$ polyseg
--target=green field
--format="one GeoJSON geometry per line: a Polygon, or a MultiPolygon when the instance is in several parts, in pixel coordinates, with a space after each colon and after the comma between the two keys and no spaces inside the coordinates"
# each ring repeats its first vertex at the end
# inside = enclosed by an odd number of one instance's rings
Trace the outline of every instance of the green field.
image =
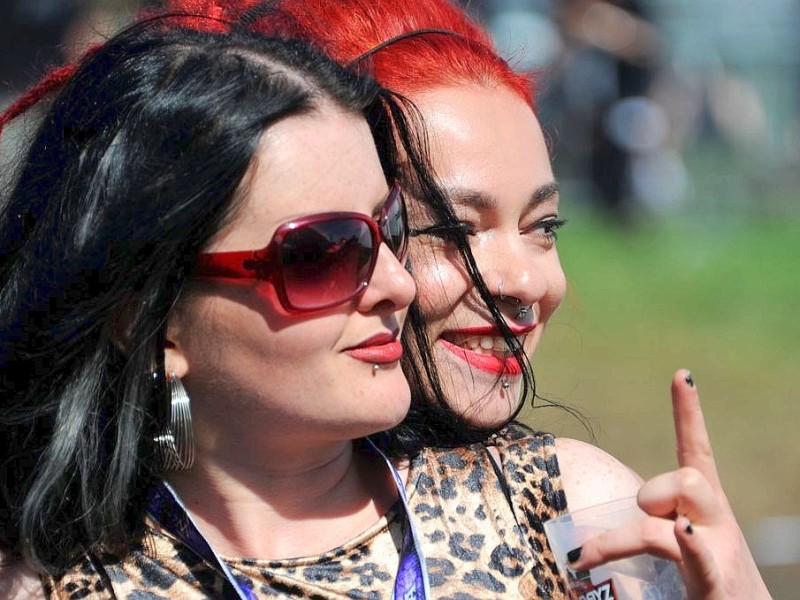
{"type": "MultiPolygon", "coordinates": [[[[552,320],[534,362],[539,395],[579,410],[592,425],[595,442],[647,477],[675,467],[669,388],[672,373],[683,366],[692,369],[698,384],[723,481],[738,517],[745,526],[765,516],[800,515],[800,302],[800,221],[746,219],[739,222],[673,222],[623,231],[577,215],[562,234],[558,247],[570,284],[566,302],[552,320]]],[[[555,407],[525,410],[523,420],[540,428],[587,440],[592,436],[572,417],[555,407]]]]}

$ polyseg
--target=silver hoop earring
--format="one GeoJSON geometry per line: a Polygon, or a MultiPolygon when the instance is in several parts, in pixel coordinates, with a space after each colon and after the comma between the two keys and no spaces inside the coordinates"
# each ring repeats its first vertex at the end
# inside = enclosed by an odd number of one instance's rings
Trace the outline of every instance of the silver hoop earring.
{"type": "Polygon", "coordinates": [[[156,449],[161,459],[164,469],[170,471],[178,471],[190,469],[194,463],[195,451],[190,399],[180,379],[174,373],[170,373],[167,379],[170,401],[170,408],[166,426],[161,434],[155,437],[156,449]]]}

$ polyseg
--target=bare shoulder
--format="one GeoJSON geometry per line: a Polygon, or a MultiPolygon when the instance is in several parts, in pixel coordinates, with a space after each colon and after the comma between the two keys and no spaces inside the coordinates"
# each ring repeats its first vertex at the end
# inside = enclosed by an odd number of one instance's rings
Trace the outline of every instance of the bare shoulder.
{"type": "Polygon", "coordinates": [[[631,469],[614,457],[603,450],[589,443],[569,438],[556,438],[556,447],[563,488],[571,511],[624,497],[636,495],[643,482],[642,478],[631,469]]]}
{"type": "Polygon", "coordinates": [[[7,562],[5,554],[0,549],[0,598],[11,600],[19,600],[44,599],[46,596],[39,576],[20,561],[7,562]]]}

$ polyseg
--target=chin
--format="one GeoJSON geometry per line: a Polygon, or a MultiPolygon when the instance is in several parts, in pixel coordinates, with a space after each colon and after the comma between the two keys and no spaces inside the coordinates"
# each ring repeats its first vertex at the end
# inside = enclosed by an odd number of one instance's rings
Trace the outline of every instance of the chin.
{"type": "Polygon", "coordinates": [[[522,376],[515,376],[508,390],[502,390],[499,375],[478,370],[471,367],[464,362],[453,358],[450,353],[446,353],[443,360],[437,364],[444,393],[450,407],[465,420],[476,426],[491,428],[505,424],[518,407],[522,386],[522,376]]]}
{"type": "Polygon", "coordinates": [[[396,373],[378,373],[376,389],[369,394],[377,400],[373,403],[370,415],[374,420],[372,433],[389,429],[399,424],[406,416],[410,408],[411,393],[409,385],[398,365],[395,369],[396,373]],[[399,378],[397,382],[380,381],[381,374],[399,378]]]}
{"type": "Polygon", "coordinates": [[[506,398],[494,394],[474,399],[471,404],[458,411],[461,417],[466,421],[475,426],[487,428],[497,428],[506,424],[512,414],[516,411],[517,405],[516,401],[510,401],[506,398]]]}

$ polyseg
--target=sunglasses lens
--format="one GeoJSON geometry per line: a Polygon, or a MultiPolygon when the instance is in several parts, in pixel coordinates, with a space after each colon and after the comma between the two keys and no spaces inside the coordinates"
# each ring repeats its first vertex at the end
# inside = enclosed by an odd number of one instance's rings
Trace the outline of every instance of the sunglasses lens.
{"type": "Polygon", "coordinates": [[[343,302],[358,292],[369,279],[374,244],[371,230],[366,223],[355,219],[339,219],[303,226],[287,235],[281,245],[283,286],[288,301],[295,310],[314,310],[343,302]]]}
{"type": "Polygon", "coordinates": [[[385,241],[399,260],[403,261],[406,257],[408,241],[408,233],[407,218],[405,206],[399,186],[394,186],[392,190],[385,206],[383,214],[380,220],[380,228],[385,241]]]}

